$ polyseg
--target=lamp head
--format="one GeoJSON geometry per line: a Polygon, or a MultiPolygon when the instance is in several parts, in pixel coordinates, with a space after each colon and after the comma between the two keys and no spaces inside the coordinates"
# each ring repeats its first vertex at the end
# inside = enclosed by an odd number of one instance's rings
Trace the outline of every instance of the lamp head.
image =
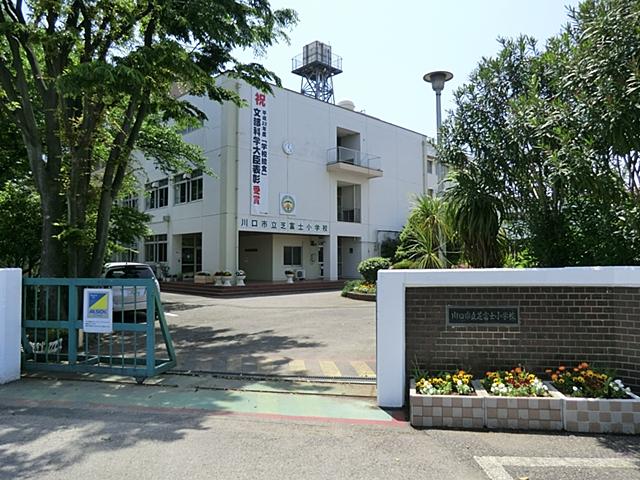
{"type": "Polygon", "coordinates": [[[433,90],[438,93],[444,89],[444,84],[448,81],[453,78],[453,73],[446,71],[435,71],[427,73],[423,76],[423,80],[432,84],[433,90]]]}

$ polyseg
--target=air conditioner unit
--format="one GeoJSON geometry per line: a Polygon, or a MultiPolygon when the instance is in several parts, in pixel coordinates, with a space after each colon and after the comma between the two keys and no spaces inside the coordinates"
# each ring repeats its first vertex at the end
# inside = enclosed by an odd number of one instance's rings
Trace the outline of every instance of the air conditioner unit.
{"type": "Polygon", "coordinates": [[[157,181],[155,181],[151,183],[151,187],[154,188],[158,188],[159,186],[159,182],[157,181]]]}
{"type": "Polygon", "coordinates": [[[183,175],[183,179],[190,179],[191,177],[191,173],[184,173],[183,175]]]}
{"type": "Polygon", "coordinates": [[[304,280],[305,278],[305,270],[301,269],[300,270],[296,270],[295,275],[296,279],[299,280],[304,280]]]}

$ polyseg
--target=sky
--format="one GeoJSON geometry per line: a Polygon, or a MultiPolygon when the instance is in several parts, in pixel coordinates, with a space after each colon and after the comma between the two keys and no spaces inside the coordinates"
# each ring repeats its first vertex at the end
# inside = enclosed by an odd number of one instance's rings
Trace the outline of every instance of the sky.
{"type": "Polygon", "coordinates": [[[436,133],[435,106],[435,93],[422,78],[425,73],[436,70],[449,70],[455,77],[447,83],[442,94],[443,119],[453,107],[453,91],[466,82],[481,58],[495,55],[499,51],[498,37],[514,38],[523,33],[535,37],[542,47],[548,38],[560,32],[569,20],[567,6],[578,6],[578,0],[401,0],[392,3],[386,0],[270,0],[272,8],[292,8],[298,12],[299,22],[289,33],[290,45],[283,43],[270,47],[265,57],[255,58],[249,51],[241,55],[242,60],[257,60],[280,77],[285,88],[300,91],[301,78],[291,73],[291,59],[301,53],[304,45],[319,40],[332,46],[332,52],[342,57],[344,72],[334,77],[335,102],[346,99],[353,101],[357,110],[397,125],[434,137],[436,133]]]}

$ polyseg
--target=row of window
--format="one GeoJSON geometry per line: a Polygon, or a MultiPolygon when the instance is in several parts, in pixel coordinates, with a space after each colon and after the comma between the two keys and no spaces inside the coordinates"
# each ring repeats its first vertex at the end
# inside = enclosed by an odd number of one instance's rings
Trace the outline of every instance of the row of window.
{"type": "MultiPolygon", "coordinates": [[[[165,263],[168,261],[168,247],[167,234],[159,234],[146,237],[144,244],[144,258],[146,262],[165,263]]],[[[284,246],[283,256],[284,260],[283,264],[286,266],[302,266],[302,247],[298,246],[284,246]]],[[[199,264],[198,268],[201,269],[201,234],[196,234],[192,235],[183,235],[183,258],[185,251],[189,246],[187,240],[193,236],[198,236],[198,241],[196,246],[194,243],[194,250],[198,250],[200,254],[199,264]]],[[[131,245],[127,252],[127,256],[122,260],[133,262],[138,261],[138,256],[136,252],[136,246],[131,245]]],[[[185,257],[182,261],[186,261],[185,257]]]]}
{"type": "MultiPolygon", "coordinates": [[[[203,179],[201,170],[196,170],[189,174],[181,174],[174,176],[173,182],[174,188],[174,205],[182,204],[202,200],[203,196],[203,179]]],[[[166,178],[161,180],[148,183],[145,187],[145,209],[155,209],[168,206],[169,202],[169,179],[166,178]]],[[[122,200],[122,205],[134,209],[138,209],[138,195],[131,195],[122,200]]]]}

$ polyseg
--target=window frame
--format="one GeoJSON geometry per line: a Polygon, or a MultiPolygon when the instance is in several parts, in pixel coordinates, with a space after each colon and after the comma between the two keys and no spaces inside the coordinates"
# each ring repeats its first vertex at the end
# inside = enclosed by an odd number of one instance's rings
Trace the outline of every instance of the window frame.
{"type": "Polygon", "coordinates": [[[283,248],[283,265],[286,267],[302,267],[302,246],[285,245],[283,248]],[[299,263],[293,263],[296,259],[298,256],[299,263]],[[289,256],[289,259],[292,263],[287,263],[287,256],[289,256]]]}

